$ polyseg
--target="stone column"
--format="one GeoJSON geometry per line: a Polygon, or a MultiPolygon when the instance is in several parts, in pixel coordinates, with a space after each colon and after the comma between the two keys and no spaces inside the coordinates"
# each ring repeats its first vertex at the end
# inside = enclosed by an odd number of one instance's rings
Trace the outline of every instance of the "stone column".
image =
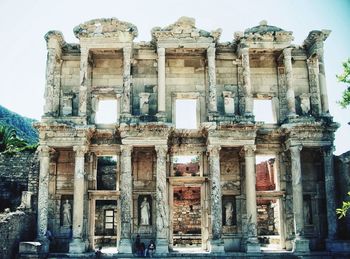
{"type": "Polygon", "coordinates": [[[335,186],[334,170],[333,155],[333,151],[334,151],[333,147],[328,147],[323,150],[324,165],[325,179],[325,187],[327,207],[327,212],[328,234],[328,240],[332,240],[336,239],[337,231],[337,223],[336,208],[337,208],[336,204],[335,193],[336,193],[335,186]]]}
{"type": "Polygon", "coordinates": [[[50,153],[49,155],[50,148],[47,146],[39,146],[38,151],[39,149],[40,165],[39,179],[38,202],[37,228],[37,240],[42,243],[43,248],[43,252],[49,252],[49,243],[46,236],[47,229],[48,223],[48,189],[49,173],[50,153]]]}
{"type": "Polygon", "coordinates": [[[211,145],[207,147],[209,158],[209,166],[211,181],[211,252],[224,252],[224,247],[222,237],[222,195],[221,191],[220,170],[220,152],[221,146],[211,145]]]}
{"type": "Polygon", "coordinates": [[[244,145],[245,157],[245,179],[246,199],[247,221],[247,252],[260,252],[260,246],[258,242],[257,235],[257,219],[256,196],[256,183],[255,160],[255,155],[256,145],[244,145]]]}
{"type": "Polygon", "coordinates": [[[87,116],[87,94],[88,86],[90,83],[89,59],[89,49],[85,48],[81,48],[80,67],[80,78],[79,99],[79,116],[87,116]]]}
{"type": "Polygon", "coordinates": [[[166,92],[165,85],[165,81],[166,77],[165,70],[165,48],[158,47],[160,48],[157,49],[158,57],[158,113],[161,117],[163,114],[163,117],[166,110],[165,101],[165,90],[166,92]]]}
{"type": "Polygon", "coordinates": [[[296,115],[295,101],[295,97],[293,85],[293,71],[292,67],[291,54],[292,48],[286,48],[283,50],[284,58],[283,60],[285,68],[285,73],[287,90],[286,94],[287,102],[288,113],[288,117],[295,117],[296,115]]]}
{"type": "Polygon", "coordinates": [[[73,205],[73,225],[72,223],[73,231],[73,239],[69,245],[69,253],[82,253],[86,251],[85,243],[83,239],[83,234],[84,226],[83,222],[84,212],[84,196],[85,192],[84,187],[84,180],[85,182],[84,176],[85,172],[84,167],[84,156],[88,149],[86,146],[74,146],[73,149],[75,152],[75,160],[74,183],[74,198],[73,205]]]}
{"type": "Polygon", "coordinates": [[[123,50],[123,87],[122,108],[122,113],[125,115],[130,115],[131,113],[131,66],[131,62],[132,48],[130,47],[124,47],[123,50]]]}
{"type": "Polygon", "coordinates": [[[243,48],[242,50],[241,48],[242,58],[242,63],[243,83],[243,87],[245,91],[245,116],[251,116],[253,113],[253,103],[252,92],[251,81],[250,77],[251,77],[250,73],[249,54],[249,48],[243,48]]]}
{"type": "Polygon", "coordinates": [[[167,149],[167,145],[162,145],[160,146],[156,146],[155,149],[157,153],[156,183],[156,238],[157,236],[156,245],[157,249],[156,250],[157,253],[168,253],[168,247],[169,241],[168,243],[169,233],[169,216],[168,199],[168,195],[166,177],[166,163],[167,149]]]}
{"type": "Polygon", "coordinates": [[[121,235],[119,247],[119,253],[132,253],[131,231],[132,215],[132,166],[131,162],[132,146],[128,145],[121,145],[121,166],[120,183],[121,181],[120,190],[120,197],[121,219],[121,235]]]}
{"type": "Polygon", "coordinates": [[[310,89],[310,106],[312,115],[317,116],[319,116],[321,112],[320,94],[319,79],[319,67],[317,58],[313,56],[307,59],[308,72],[310,89]]]}
{"type": "Polygon", "coordinates": [[[208,104],[209,112],[217,112],[217,104],[216,85],[216,57],[215,53],[216,49],[215,50],[215,45],[211,45],[211,46],[207,48],[208,69],[209,89],[209,102],[208,104]]]}
{"type": "Polygon", "coordinates": [[[326,82],[325,74],[324,57],[323,48],[319,48],[317,51],[319,68],[319,84],[320,88],[321,106],[321,110],[323,114],[329,114],[329,109],[328,98],[326,82]]]}
{"type": "Polygon", "coordinates": [[[292,185],[293,199],[294,226],[295,237],[294,244],[294,251],[301,252],[305,252],[309,251],[309,240],[304,238],[304,223],[303,200],[302,175],[301,169],[300,152],[303,146],[299,145],[294,146],[290,146],[289,148],[291,156],[292,185]]]}

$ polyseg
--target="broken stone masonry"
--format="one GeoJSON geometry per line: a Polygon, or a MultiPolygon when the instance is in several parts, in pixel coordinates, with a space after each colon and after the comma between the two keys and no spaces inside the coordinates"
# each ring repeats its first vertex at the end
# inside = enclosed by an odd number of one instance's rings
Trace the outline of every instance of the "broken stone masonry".
{"type": "Polygon", "coordinates": [[[338,240],[338,224],[335,212],[337,202],[333,158],[334,133],[338,127],[329,113],[323,50],[324,42],[331,32],[327,30],[312,30],[301,45],[293,44],[292,32],[262,22],[257,26],[235,34],[231,42],[220,43],[221,30],[207,31],[197,28],[193,18],[183,17],[167,27],[151,29],[151,42],[134,42],[138,34],[136,25],[116,19],[95,19],[76,26],[73,31],[80,44],[66,43],[60,31],[49,31],[45,36],[48,52],[44,114],[40,123],[36,124],[40,137],[39,155],[40,167],[37,215],[37,241],[42,244],[42,252],[57,252],[82,253],[100,247],[117,247],[120,253],[131,253],[136,235],[140,234],[144,242],[154,239],[157,246],[156,253],[163,254],[182,246],[193,246],[215,253],[235,251],[260,252],[261,246],[274,245],[281,249],[305,252],[312,250],[331,250],[346,246],[338,240]],[[115,103],[115,120],[106,124],[99,123],[101,104],[107,100],[115,103]],[[258,112],[253,108],[258,100],[269,104],[274,123],[265,123],[257,120],[258,112]],[[178,109],[182,100],[194,102],[195,108],[186,114],[179,114],[178,109]],[[188,115],[195,117],[192,129],[177,127],[179,120],[188,115]],[[48,246],[47,229],[56,237],[56,246],[48,246]],[[260,163],[256,162],[259,157],[270,157],[260,163]]]}

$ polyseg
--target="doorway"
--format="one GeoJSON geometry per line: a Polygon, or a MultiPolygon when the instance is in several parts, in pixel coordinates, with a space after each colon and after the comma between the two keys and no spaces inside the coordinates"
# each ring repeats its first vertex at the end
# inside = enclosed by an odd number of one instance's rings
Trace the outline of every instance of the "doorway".
{"type": "Polygon", "coordinates": [[[201,196],[201,187],[197,186],[190,186],[188,187],[173,187],[173,206],[172,210],[173,248],[202,248],[202,219],[201,196]]]}

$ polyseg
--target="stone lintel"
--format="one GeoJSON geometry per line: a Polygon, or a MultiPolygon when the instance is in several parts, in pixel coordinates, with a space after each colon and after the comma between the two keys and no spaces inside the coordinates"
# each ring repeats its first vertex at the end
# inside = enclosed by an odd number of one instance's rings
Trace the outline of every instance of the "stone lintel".
{"type": "Polygon", "coordinates": [[[123,145],[142,146],[144,147],[158,145],[167,145],[167,139],[154,138],[145,136],[147,137],[128,137],[123,139],[122,142],[123,145]]]}

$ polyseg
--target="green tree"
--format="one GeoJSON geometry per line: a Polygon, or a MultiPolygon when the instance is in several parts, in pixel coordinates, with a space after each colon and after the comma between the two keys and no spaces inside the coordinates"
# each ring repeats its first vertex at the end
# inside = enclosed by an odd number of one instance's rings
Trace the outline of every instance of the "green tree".
{"type": "Polygon", "coordinates": [[[27,146],[27,142],[25,140],[18,138],[16,134],[16,130],[12,127],[5,125],[0,125],[0,152],[13,152],[17,151],[22,148],[24,148],[27,146]]]}
{"type": "MultiPolygon", "coordinates": [[[[339,215],[339,218],[345,217],[347,212],[350,208],[350,201],[343,201],[342,208],[340,208],[336,209],[336,213],[339,215]]],[[[350,192],[348,192],[349,197],[350,196],[350,192]]]]}
{"type": "Polygon", "coordinates": [[[338,81],[344,83],[346,88],[343,92],[341,100],[339,102],[340,106],[344,108],[345,108],[350,105],[350,57],[347,61],[343,62],[342,67],[343,65],[343,73],[337,76],[338,81]]]}

